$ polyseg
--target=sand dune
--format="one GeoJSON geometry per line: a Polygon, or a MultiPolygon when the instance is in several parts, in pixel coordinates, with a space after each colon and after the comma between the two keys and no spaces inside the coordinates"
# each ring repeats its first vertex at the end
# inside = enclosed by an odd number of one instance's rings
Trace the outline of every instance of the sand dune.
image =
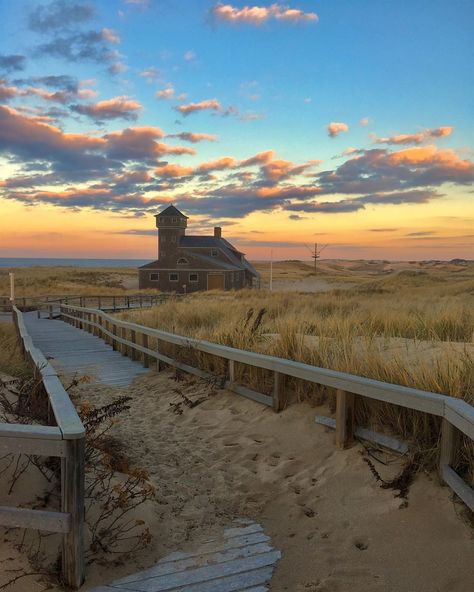
{"type": "MultiPolygon", "coordinates": [[[[431,591],[470,592],[474,576],[472,531],[451,502],[448,488],[440,487],[434,475],[419,475],[409,494],[408,506],[391,491],[380,489],[363,459],[363,448],[360,444],[343,453],[334,449],[332,433],[314,424],[314,414],[328,411],[312,408],[307,404],[295,405],[278,415],[271,410],[227,392],[214,390],[195,379],[173,380],[169,372],[138,379],[128,392],[134,399],[128,416],[115,429],[115,435],[127,444],[128,453],[136,464],[147,469],[158,493],[156,505],[148,507],[145,517],[155,532],[154,545],[135,562],[114,571],[114,577],[151,565],[158,558],[169,552],[186,548],[206,539],[233,519],[244,516],[260,520],[283,555],[271,584],[272,592],[295,591],[431,591]],[[191,409],[183,403],[183,395],[193,401],[204,398],[202,403],[191,409]]],[[[98,405],[110,400],[117,391],[100,389],[91,394],[85,385],[78,388],[76,395],[98,405]]],[[[377,465],[383,476],[394,475],[402,464],[392,458],[388,466],[377,465]]],[[[105,573],[90,573],[89,586],[107,580],[105,573]]]]}

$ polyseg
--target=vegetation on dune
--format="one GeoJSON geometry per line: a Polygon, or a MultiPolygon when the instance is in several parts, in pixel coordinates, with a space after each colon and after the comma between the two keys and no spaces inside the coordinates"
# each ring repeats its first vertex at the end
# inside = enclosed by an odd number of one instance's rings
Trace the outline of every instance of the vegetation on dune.
{"type": "MultiPolygon", "coordinates": [[[[122,313],[122,317],[137,323],[242,349],[254,351],[393,383],[458,397],[474,405],[474,281],[463,274],[449,280],[424,281],[424,275],[401,274],[400,281],[393,277],[362,283],[358,288],[316,294],[257,291],[241,291],[233,293],[200,293],[179,301],[170,301],[154,309],[122,313]]],[[[428,464],[436,460],[439,432],[439,420],[420,413],[376,402],[365,402],[358,407],[358,422],[380,429],[388,428],[405,438],[412,439],[424,452],[428,464]]],[[[236,374],[238,381],[262,392],[271,393],[272,377],[269,372],[236,364],[236,374]]],[[[334,396],[330,389],[287,378],[287,390],[300,400],[308,399],[318,403],[334,396]]],[[[227,373],[226,365],[220,360],[186,347],[176,353],[183,360],[220,375],[227,373]]],[[[461,448],[458,466],[474,480],[474,445],[466,440],[461,448]]]]}
{"type": "Polygon", "coordinates": [[[138,291],[137,271],[135,267],[89,267],[57,266],[55,267],[40,266],[36,267],[9,269],[0,269],[0,295],[6,296],[10,293],[9,278],[9,272],[13,271],[15,275],[16,296],[19,298],[32,296],[55,295],[104,295],[134,293],[138,291]]]}
{"type": "Polygon", "coordinates": [[[8,322],[0,322],[0,373],[16,377],[25,376],[29,374],[30,370],[21,353],[13,324],[8,322]]]}

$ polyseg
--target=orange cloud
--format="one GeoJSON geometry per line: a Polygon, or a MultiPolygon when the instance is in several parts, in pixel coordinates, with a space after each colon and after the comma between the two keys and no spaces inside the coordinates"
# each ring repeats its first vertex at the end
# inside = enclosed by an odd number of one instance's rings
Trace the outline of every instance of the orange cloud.
{"type": "Polygon", "coordinates": [[[214,170],[222,170],[226,169],[233,168],[237,165],[237,161],[232,157],[223,157],[216,160],[203,163],[197,167],[196,172],[208,172],[214,170]]]}
{"type": "Polygon", "coordinates": [[[331,122],[327,127],[328,135],[333,138],[337,136],[342,132],[347,132],[349,131],[349,127],[346,123],[340,122],[331,122]]]}
{"type": "Polygon", "coordinates": [[[113,119],[117,118],[130,119],[137,119],[137,112],[143,107],[140,103],[126,96],[118,96],[113,98],[86,105],[74,105],[73,110],[79,113],[99,121],[106,119],[113,119]]]}
{"type": "Polygon", "coordinates": [[[163,177],[182,177],[190,175],[193,173],[193,168],[191,167],[182,166],[178,164],[167,164],[156,169],[156,173],[163,177]]]}
{"type": "Polygon", "coordinates": [[[211,13],[216,20],[224,22],[237,24],[242,23],[254,25],[261,25],[272,19],[279,21],[285,21],[294,23],[303,22],[317,22],[318,18],[317,14],[313,12],[305,12],[299,9],[294,9],[287,6],[283,6],[275,3],[268,7],[258,6],[245,6],[242,8],[237,8],[229,4],[218,4],[211,9],[211,13]]]}
{"type": "Polygon", "coordinates": [[[426,129],[420,132],[413,134],[401,134],[388,137],[374,137],[374,143],[379,144],[419,144],[431,139],[445,137],[450,135],[454,128],[450,126],[445,126],[437,128],[431,129],[426,129]]]}
{"type": "Polygon", "coordinates": [[[257,165],[266,163],[270,161],[274,158],[275,154],[274,150],[269,150],[258,153],[252,157],[249,158],[240,162],[240,166],[244,167],[249,166],[257,165]]]}
{"type": "Polygon", "coordinates": [[[463,170],[473,170],[474,166],[472,162],[468,160],[462,160],[452,149],[440,150],[435,146],[429,144],[429,146],[409,148],[388,154],[386,159],[389,164],[400,165],[398,164],[409,165],[422,165],[448,167],[452,169],[463,170]]]}
{"type": "Polygon", "coordinates": [[[194,103],[185,104],[177,106],[175,109],[185,116],[199,111],[206,110],[210,110],[218,112],[222,110],[222,105],[217,99],[213,98],[194,103]]]}

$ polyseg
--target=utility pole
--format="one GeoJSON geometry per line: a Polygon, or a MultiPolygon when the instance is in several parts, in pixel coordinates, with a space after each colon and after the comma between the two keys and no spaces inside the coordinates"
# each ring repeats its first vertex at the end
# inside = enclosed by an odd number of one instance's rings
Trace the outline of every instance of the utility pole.
{"type": "Polygon", "coordinates": [[[270,280],[269,287],[270,291],[272,291],[273,277],[273,252],[271,249],[270,267],[270,280]]]}
{"type": "Polygon", "coordinates": [[[313,249],[307,245],[306,246],[309,251],[310,251],[311,255],[311,257],[314,261],[314,271],[316,274],[317,268],[317,261],[321,256],[322,251],[328,246],[327,244],[322,246],[321,248],[318,248],[318,244],[316,241],[314,244],[314,249],[313,249]]]}

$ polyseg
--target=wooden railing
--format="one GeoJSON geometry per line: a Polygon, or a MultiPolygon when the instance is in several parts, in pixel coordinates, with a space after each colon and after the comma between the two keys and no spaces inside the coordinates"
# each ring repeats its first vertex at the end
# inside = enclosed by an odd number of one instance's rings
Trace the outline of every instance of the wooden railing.
{"type": "Polygon", "coordinates": [[[51,425],[0,424],[0,453],[5,454],[11,453],[58,457],[61,459],[61,511],[46,511],[4,506],[0,507],[0,526],[29,528],[63,534],[62,551],[62,568],[64,581],[69,587],[79,588],[83,582],[85,569],[83,533],[84,519],[84,465],[85,431],[76,410],[55,371],[40,351],[34,346],[25,326],[22,314],[17,308],[13,306],[13,318],[22,352],[31,365],[35,375],[43,388],[45,411],[51,425]]]}
{"type": "MultiPolygon", "coordinates": [[[[132,308],[143,308],[157,305],[172,298],[182,298],[184,295],[166,294],[140,294],[106,295],[47,295],[41,296],[19,297],[15,297],[15,305],[21,310],[41,310],[47,312],[51,310],[58,311],[61,304],[71,304],[83,307],[92,307],[104,310],[114,311],[132,308]]],[[[0,312],[11,312],[12,308],[12,303],[8,297],[0,297],[0,312]]]]}
{"type": "Polygon", "coordinates": [[[103,339],[133,359],[141,359],[147,368],[152,358],[195,375],[220,381],[223,387],[280,411],[284,404],[284,383],[287,376],[336,389],[336,444],[341,448],[346,447],[354,438],[354,410],[356,395],[441,417],[439,470],[440,476],[469,507],[474,511],[474,489],[460,477],[452,467],[457,448],[459,431],[474,440],[474,408],[465,401],[453,397],[383,382],[285,359],[233,348],[182,336],[120,320],[100,310],[62,305],[60,318],[103,339]],[[227,360],[227,368],[225,377],[213,376],[203,370],[182,362],[160,351],[162,343],[193,350],[227,360]],[[236,383],[235,362],[273,372],[273,390],[271,395],[258,392],[236,383]],[[154,343],[153,349],[149,346],[151,339],[154,343]]]}

